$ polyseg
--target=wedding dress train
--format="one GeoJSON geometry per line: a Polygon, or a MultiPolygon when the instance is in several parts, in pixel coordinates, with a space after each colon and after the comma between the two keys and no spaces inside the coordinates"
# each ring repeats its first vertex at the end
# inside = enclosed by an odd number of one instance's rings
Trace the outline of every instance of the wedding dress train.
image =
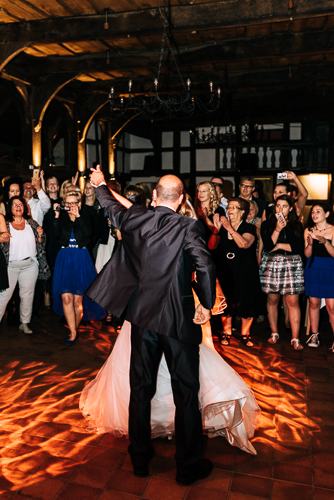
{"type": "MultiPolygon", "coordinates": [[[[252,391],[238,374],[223,359],[213,348],[213,344],[209,347],[204,343],[206,338],[212,337],[204,333],[204,341],[200,346],[200,384],[199,399],[204,431],[211,437],[223,435],[232,446],[237,446],[245,452],[256,454],[256,450],[250,442],[258,423],[260,415],[260,410],[252,391]]],[[[85,417],[89,422],[89,429],[101,433],[107,432],[119,436],[128,435],[128,411],[130,394],[129,371],[131,344],[130,340],[131,330],[131,324],[125,321],[109,357],[94,380],[87,385],[82,392],[80,400],[80,409],[85,417]]],[[[170,377],[164,355],[159,368],[156,393],[151,404],[151,420],[152,438],[174,435],[174,417],[175,409],[171,387],[170,377]]]]}

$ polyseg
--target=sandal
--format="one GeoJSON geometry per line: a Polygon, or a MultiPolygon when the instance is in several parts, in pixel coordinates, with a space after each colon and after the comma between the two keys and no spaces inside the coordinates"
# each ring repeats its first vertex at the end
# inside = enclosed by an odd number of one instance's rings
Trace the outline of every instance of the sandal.
{"type": "Polygon", "coordinates": [[[269,339],[268,338],[268,342],[272,344],[276,344],[279,338],[279,334],[277,333],[271,333],[271,335],[269,339]]]}
{"type": "Polygon", "coordinates": [[[242,335],[241,338],[245,345],[245,346],[250,347],[252,347],[254,345],[252,341],[251,340],[251,336],[249,335],[242,335]]]}
{"type": "Polygon", "coordinates": [[[293,345],[294,349],[297,350],[302,350],[303,348],[303,347],[300,343],[299,339],[295,338],[291,339],[291,345],[293,345]]]}
{"type": "Polygon", "coordinates": [[[228,346],[230,343],[231,334],[223,334],[221,337],[220,344],[223,346],[228,346]]]}
{"type": "Polygon", "coordinates": [[[106,318],[105,317],[105,321],[107,324],[111,324],[113,319],[113,315],[112,314],[108,312],[106,318]]]}

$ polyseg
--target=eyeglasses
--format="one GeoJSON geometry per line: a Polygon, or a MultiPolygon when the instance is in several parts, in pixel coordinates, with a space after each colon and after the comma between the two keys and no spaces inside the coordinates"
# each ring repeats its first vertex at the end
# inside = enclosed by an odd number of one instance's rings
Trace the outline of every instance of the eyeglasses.
{"type": "Polygon", "coordinates": [[[19,204],[13,204],[13,207],[16,207],[14,208],[19,207],[23,207],[23,204],[21,203],[19,204]]]}
{"type": "Polygon", "coordinates": [[[250,189],[254,188],[254,186],[242,184],[240,184],[240,187],[244,187],[245,188],[250,189]]]}
{"type": "Polygon", "coordinates": [[[66,202],[65,205],[69,206],[73,205],[77,205],[80,203],[78,202],[66,202]]]}
{"type": "Polygon", "coordinates": [[[229,206],[228,205],[227,210],[243,210],[239,207],[233,206],[229,206]]]}

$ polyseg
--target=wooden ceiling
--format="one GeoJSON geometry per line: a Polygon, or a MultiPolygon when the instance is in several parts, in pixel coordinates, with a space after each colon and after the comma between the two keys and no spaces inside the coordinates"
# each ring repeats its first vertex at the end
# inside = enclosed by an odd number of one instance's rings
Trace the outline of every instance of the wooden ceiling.
{"type": "Polygon", "coordinates": [[[195,93],[208,88],[208,83],[212,81],[215,88],[220,87],[233,104],[231,112],[236,116],[254,113],[262,108],[264,114],[287,113],[296,108],[296,115],[322,109],[331,114],[334,91],[334,0],[292,0],[171,0],[167,3],[162,0],[0,0],[0,66],[2,78],[37,88],[48,83],[58,88],[57,97],[77,101],[91,95],[107,96],[112,85],[117,93],[126,92],[128,79],[133,80],[133,92],[144,92],[150,89],[155,76],[160,52],[164,22],[168,22],[173,55],[165,50],[159,86],[170,91],[183,89],[173,61],[174,55],[183,79],[190,78],[195,93]],[[109,27],[105,30],[105,9],[109,9],[108,20],[109,27]]]}

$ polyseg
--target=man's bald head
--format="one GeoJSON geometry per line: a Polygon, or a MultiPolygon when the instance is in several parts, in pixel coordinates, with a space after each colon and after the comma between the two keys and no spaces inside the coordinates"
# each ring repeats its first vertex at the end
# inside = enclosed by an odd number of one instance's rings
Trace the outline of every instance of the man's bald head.
{"type": "Polygon", "coordinates": [[[177,177],[173,175],[168,175],[161,177],[156,186],[157,201],[163,203],[169,204],[173,204],[178,203],[180,196],[183,196],[184,189],[182,181],[177,177]]]}

